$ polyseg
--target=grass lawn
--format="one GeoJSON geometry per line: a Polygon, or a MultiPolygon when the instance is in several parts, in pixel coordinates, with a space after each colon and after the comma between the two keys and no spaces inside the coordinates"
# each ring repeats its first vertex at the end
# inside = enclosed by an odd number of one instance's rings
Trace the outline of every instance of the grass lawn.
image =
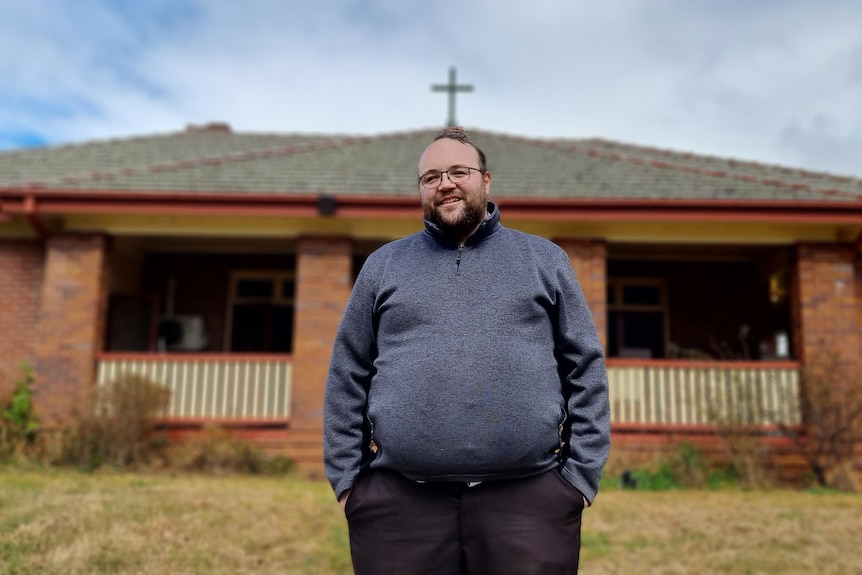
{"type": "MultiPolygon", "coordinates": [[[[296,574],[330,575],[351,573],[345,520],[326,483],[292,477],[161,475],[102,472],[87,474],[66,470],[36,470],[0,466],[0,574],[72,575],[77,574],[145,575],[296,574]]],[[[582,574],[862,574],[862,495],[788,491],[741,492],[732,490],[651,492],[604,489],[593,507],[585,511],[581,568],[582,574]]]]}

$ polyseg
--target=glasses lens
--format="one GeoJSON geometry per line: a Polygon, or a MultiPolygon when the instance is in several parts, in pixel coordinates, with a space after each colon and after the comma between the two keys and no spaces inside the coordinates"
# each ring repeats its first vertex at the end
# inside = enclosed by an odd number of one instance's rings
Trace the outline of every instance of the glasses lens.
{"type": "Polygon", "coordinates": [[[452,182],[458,183],[463,182],[468,180],[470,176],[470,170],[467,168],[463,168],[462,167],[450,169],[448,172],[450,178],[452,182]]]}
{"type": "Polygon", "coordinates": [[[441,180],[441,174],[432,172],[432,173],[423,174],[420,178],[422,185],[426,187],[434,187],[438,186],[441,180]]]}

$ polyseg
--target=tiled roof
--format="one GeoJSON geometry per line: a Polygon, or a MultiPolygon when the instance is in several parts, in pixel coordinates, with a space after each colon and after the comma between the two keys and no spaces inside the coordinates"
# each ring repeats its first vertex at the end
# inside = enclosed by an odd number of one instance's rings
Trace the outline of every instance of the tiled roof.
{"type": "MultiPolygon", "coordinates": [[[[416,163],[421,152],[434,137],[434,129],[370,136],[235,133],[217,126],[209,129],[192,129],[181,132],[0,153],[0,188],[26,188],[75,191],[137,191],[151,193],[178,192],[207,194],[230,193],[319,194],[366,196],[413,196],[416,192],[416,163]]],[[[477,130],[471,132],[475,142],[485,151],[493,177],[492,196],[526,198],[681,199],[725,200],[858,201],[862,198],[862,180],[736,160],[681,153],[596,139],[533,139],[477,130]]]]}

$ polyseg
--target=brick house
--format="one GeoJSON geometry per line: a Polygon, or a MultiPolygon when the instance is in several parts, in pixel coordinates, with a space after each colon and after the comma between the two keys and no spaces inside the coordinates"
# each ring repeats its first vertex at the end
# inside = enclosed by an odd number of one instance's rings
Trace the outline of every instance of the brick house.
{"type": "MultiPolygon", "coordinates": [[[[36,366],[38,407],[43,421],[62,423],[82,391],[123,371],[140,372],[169,386],[173,397],[165,425],[179,433],[213,420],[288,454],[313,471],[320,466],[322,395],[331,343],[354,277],[365,256],[380,244],[422,229],[414,166],[435,130],[421,130],[368,137],[299,134],[244,134],[217,123],[176,133],[0,153],[0,386],[10,386],[23,359],[36,366]]],[[[746,162],[679,153],[600,140],[529,139],[476,130],[472,135],[488,155],[493,197],[500,205],[504,225],[550,238],[566,249],[584,287],[608,356],[615,448],[638,456],[711,430],[705,407],[710,398],[730,401],[734,381],[755,390],[765,404],[781,409],[797,391],[800,367],[829,348],[854,361],[862,350],[862,180],[746,162]]]]}

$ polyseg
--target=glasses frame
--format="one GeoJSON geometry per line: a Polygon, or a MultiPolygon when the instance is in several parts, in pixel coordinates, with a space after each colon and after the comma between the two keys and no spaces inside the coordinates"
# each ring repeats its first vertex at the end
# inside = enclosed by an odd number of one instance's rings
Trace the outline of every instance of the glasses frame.
{"type": "Polygon", "coordinates": [[[444,173],[449,179],[451,183],[463,183],[469,181],[471,171],[478,171],[484,175],[486,171],[481,169],[468,166],[454,166],[442,172],[432,171],[426,172],[418,177],[418,184],[425,189],[437,189],[442,183],[444,173]],[[449,171],[458,169],[464,169],[468,170],[468,175],[465,180],[457,182],[453,181],[449,171]],[[433,173],[440,175],[440,181],[435,185],[426,185],[423,181],[423,177],[433,173]]]}

